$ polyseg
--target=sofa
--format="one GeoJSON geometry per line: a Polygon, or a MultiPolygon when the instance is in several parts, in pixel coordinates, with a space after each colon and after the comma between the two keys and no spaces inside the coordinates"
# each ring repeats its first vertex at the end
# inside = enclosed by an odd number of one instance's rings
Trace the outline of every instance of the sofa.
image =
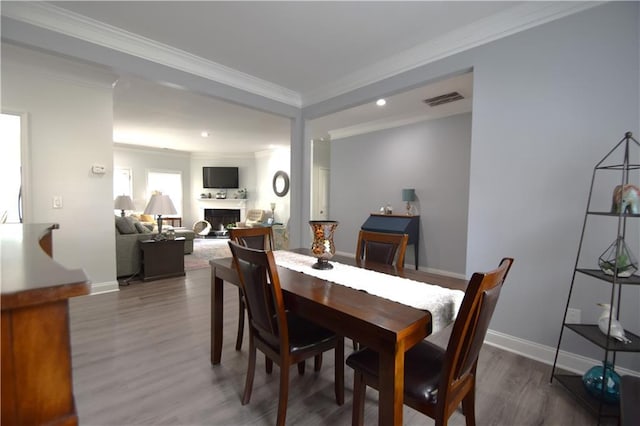
{"type": "MultiPolygon", "coordinates": [[[[157,229],[154,223],[150,222],[142,222],[135,217],[127,216],[125,217],[115,217],[115,223],[116,245],[116,263],[117,277],[133,276],[133,275],[141,272],[141,258],[139,245],[138,241],[152,239],[157,235],[157,229]]],[[[175,238],[185,237],[184,254],[192,254],[195,234],[192,230],[181,228],[172,228],[175,232],[175,238]]],[[[163,232],[171,228],[170,226],[163,226],[163,232]]]]}

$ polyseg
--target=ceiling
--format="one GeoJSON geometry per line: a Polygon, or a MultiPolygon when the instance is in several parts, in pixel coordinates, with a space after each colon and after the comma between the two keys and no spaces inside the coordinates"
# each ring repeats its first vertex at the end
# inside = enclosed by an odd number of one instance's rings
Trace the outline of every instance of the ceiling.
{"type": "MultiPolygon", "coordinates": [[[[133,1],[3,2],[2,15],[119,50],[132,52],[157,62],[179,60],[185,64],[203,66],[194,72],[211,79],[298,107],[304,107],[452,54],[592,6],[587,2],[487,2],[483,1],[341,2],[311,2],[133,1]]],[[[114,87],[114,142],[195,152],[238,153],[259,151],[290,144],[289,119],[250,109],[207,96],[122,74],[114,87]],[[201,137],[201,131],[209,131],[209,137],[201,137]]],[[[429,118],[471,111],[472,77],[469,73],[387,98],[387,106],[364,105],[314,120],[311,124],[312,136],[336,138],[429,118]],[[454,90],[463,94],[465,99],[431,110],[422,99],[454,90]]]]}

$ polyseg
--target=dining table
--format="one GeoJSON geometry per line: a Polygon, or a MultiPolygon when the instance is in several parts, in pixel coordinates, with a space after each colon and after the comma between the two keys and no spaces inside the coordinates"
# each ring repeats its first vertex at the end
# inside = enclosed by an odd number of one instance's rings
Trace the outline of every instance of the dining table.
{"type": "MultiPolygon", "coordinates": [[[[297,314],[378,352],[380,361],[378,421],[379,425],[401,425],[403,413],[404,367],[404,353],[432,333],[432,314],[428,311],[419,309],[342,285],[283,267],[278,265],[278,273],[285,303],[288,309],[297,314]]],[[[231,257],[211,259],[211,364],[216,365],[221,363],[222,348],[223,300],[223,282],[239,286],[240,282],[231,257]]],[[[411,280],[464,291],[467,285],[467,280],[450,276],[371,262],[359,262],[353,256],[335,255],[331,261],[364,268],[385,274],[407,278],[411,280]]],[[[310,249],[295,249],[290,251],[311,256],[310,249]]]]}

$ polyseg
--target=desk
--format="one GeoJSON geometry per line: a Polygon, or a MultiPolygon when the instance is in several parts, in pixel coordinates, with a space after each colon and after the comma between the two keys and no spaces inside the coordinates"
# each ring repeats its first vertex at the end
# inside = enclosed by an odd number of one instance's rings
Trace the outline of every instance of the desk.
{"type": "MultiPolygon", "coordinates": [[[[431,331],[431,314],[417,309],[281,267],[277,267],[286,306],[292,311],[342,335],[353,339],[380,352],[379,425],[402,425],[404,374],[404,352],[425,338],[431,331]]],[[[211,363],[215,365],[221,363],[223,308],[223,280],[239,286],[239,279],[230,258],[211,259],[211,363]]],[[[364,267],[385,273],[462,290],[466,289],[466,281],[460,279],[407,269],[398,270],[392,266],[364,262],[364,267]]],[[[344,264],[356,265],[354,257],[335,256],[333,260],[344,264]]],[[[295,249],[299,253],[310,254],[308,249],[295,249]]]]}
{"type": "Polygon", "coordinates": [[[362,224],[361,229],[368,231],[392,233],[397,234],[408,234],[408,245],[413,245],[414,249],[415,269],[418,270],[419,256],[419,233],[420,215],[404,215],[382,214],[372,213],[368,219],[362,224]]]}

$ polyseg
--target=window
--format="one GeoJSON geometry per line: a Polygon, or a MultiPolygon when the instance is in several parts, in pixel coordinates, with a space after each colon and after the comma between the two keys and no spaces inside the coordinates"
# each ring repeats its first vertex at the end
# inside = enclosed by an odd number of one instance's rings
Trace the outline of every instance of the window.
{"type": "Polygon", "coordinates": [[[151,170],[147,172],[147,201],[154,192],[160,192],[170,197],[176,209],[178,216],[182,216],[182,177],[180,172],[151,170]]]}
{"type": "Polygon", "coordinates": [[[132,178],[131,169],[127,168],[114,168],[114,182],[113,186],[114,192],[114,199],[120,195],[127,195],[132,197],[132,178]]]}

